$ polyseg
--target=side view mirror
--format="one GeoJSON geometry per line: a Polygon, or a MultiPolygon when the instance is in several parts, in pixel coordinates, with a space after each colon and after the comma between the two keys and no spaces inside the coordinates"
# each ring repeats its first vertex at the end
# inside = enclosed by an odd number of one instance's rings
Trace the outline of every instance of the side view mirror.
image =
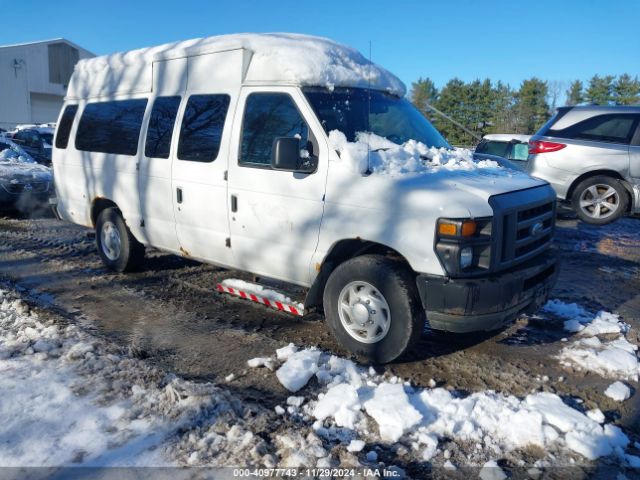
{"type": "Polygon", "coordinates": [[[317,158],[310,156],[301,158],[300,139],[293,137],[277,137],[273,143],[272,150],[271,167],[275,170],[288,171],[306,173],[313,173],[317,168],[317,158]]]}

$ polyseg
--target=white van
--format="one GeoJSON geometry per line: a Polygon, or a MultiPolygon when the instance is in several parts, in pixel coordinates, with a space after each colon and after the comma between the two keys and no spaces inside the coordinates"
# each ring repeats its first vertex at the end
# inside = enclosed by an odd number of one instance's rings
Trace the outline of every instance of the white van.
{"type": "Polygon", "coordinates": [[[406,98],[403,82],[354,50],[322,38],[285,34],[242,34],[201,39],[80,61],[72,78],[57,128],[53,156],[58,212],[62,219],[96,229],[97,249],[106,266],[121,272],[141,263],[146,245],[207,262],[308,287],[305,309],[323,309],[331,331],[352,352],[373,362],[391,362],[410,348],[421,335],[427,319],[431,328],[459,332],[497,329],[524,311],[542,304],[557,276],[556,259],[550,248],[554,230],[555,194],[547,183],[454,150],[406,98]]]}

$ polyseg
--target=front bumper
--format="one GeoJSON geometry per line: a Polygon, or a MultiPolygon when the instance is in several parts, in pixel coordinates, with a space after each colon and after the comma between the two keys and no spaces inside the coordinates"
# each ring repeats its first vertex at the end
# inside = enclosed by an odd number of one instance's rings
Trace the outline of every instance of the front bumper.
{"type": "Polygon", "coordinates": [[[459,333],[496,330],[515,319],[523,310],[535,311],[547,301],[549,293],[557,280],[558,272],[558,262],[556,253],[551,250],[515,268],[484,278],[462,279],[451,279],[439,276],[418,275],[417,284],[430,327],[437,330],[459,333]]]}

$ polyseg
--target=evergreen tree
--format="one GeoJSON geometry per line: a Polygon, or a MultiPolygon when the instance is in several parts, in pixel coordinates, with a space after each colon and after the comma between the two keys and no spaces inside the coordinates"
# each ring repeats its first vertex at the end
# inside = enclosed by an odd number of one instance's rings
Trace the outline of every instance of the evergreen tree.
{"type": "Polygon", "coordinates": [[[547,83],[535,77],[523,81],[516,96],[516,103],[515,107],[516,115],[516,133],[532,134],[540,128],[549,117],[549,107],[546,100],[548,94],[547,83]]]}
{"type": "MultiPolygon", "coordinates": [[[[468,94],[468,89],[463,81],[457,78],[453,78],[441,89],[434,106],[460,123],[467,126],[467,119],[465,118],[468,102],[467,98],[468,94]]],[[[433,120],[436,127],[445,137],[451,144],[457,145],[464,144],[469,141],[469,135],[448,120],[440,116],[434,116],[433,120]]]]}
{"type": "Polygon", "coordinates": [[[614,76],[609,75],[602,77],[596,74],[589,81],[589,85],[586,91],[586,99],[590,104],[601,105],[608,105],[612,100],[613,84],[614,76]]]}
{"type": "Polygon", "coordinates": [[[613,85],[613,100],[616,105],[631,105],[640,103],[640,82],[637,76],[633,78],[627,73],[620,75],[613,85]]]}
{"type": "Polygon", "coordinates": [[[490,118],[490,125],[486,133],[510,133],[515,131],[515,118],[513,109],[515,100],[514,92],[509,86],[504,84],[499,80],[493,89],[493,103],[492,112],[490,118]]]}
{"type": "Polygon", "coordinates": [[[584,102],[583,88],[583,84],[581,80],[576,80],[570,83],[569,89],[566,92],[566,105],[572,106],[577,105],[584,102]]]}
{"type": "Polygon", "coordinates": [[[433,82],[429,77],[423,79],[422,77],[415,82],[413,82],[411,86],[410,97],[411,102],[421,111],[426,114],[429,113],[428,108],[425,106],[434,102],[438,96],[438,90],[433,82]]]}

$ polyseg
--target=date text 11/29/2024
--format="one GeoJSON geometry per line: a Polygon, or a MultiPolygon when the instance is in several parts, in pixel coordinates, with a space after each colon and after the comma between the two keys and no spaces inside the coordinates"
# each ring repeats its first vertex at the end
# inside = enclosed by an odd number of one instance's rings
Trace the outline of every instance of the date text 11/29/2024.
{"type": "Polygon", "coordinates": [[[299,468],[264,468],[260,469],[233,469],[233,477],[278,478],[294,478],[298,477],[305,478],[348,478],[352,477],[367,478],[398,478],[402,475],[399,470],[392,468],[299,468]]]}

